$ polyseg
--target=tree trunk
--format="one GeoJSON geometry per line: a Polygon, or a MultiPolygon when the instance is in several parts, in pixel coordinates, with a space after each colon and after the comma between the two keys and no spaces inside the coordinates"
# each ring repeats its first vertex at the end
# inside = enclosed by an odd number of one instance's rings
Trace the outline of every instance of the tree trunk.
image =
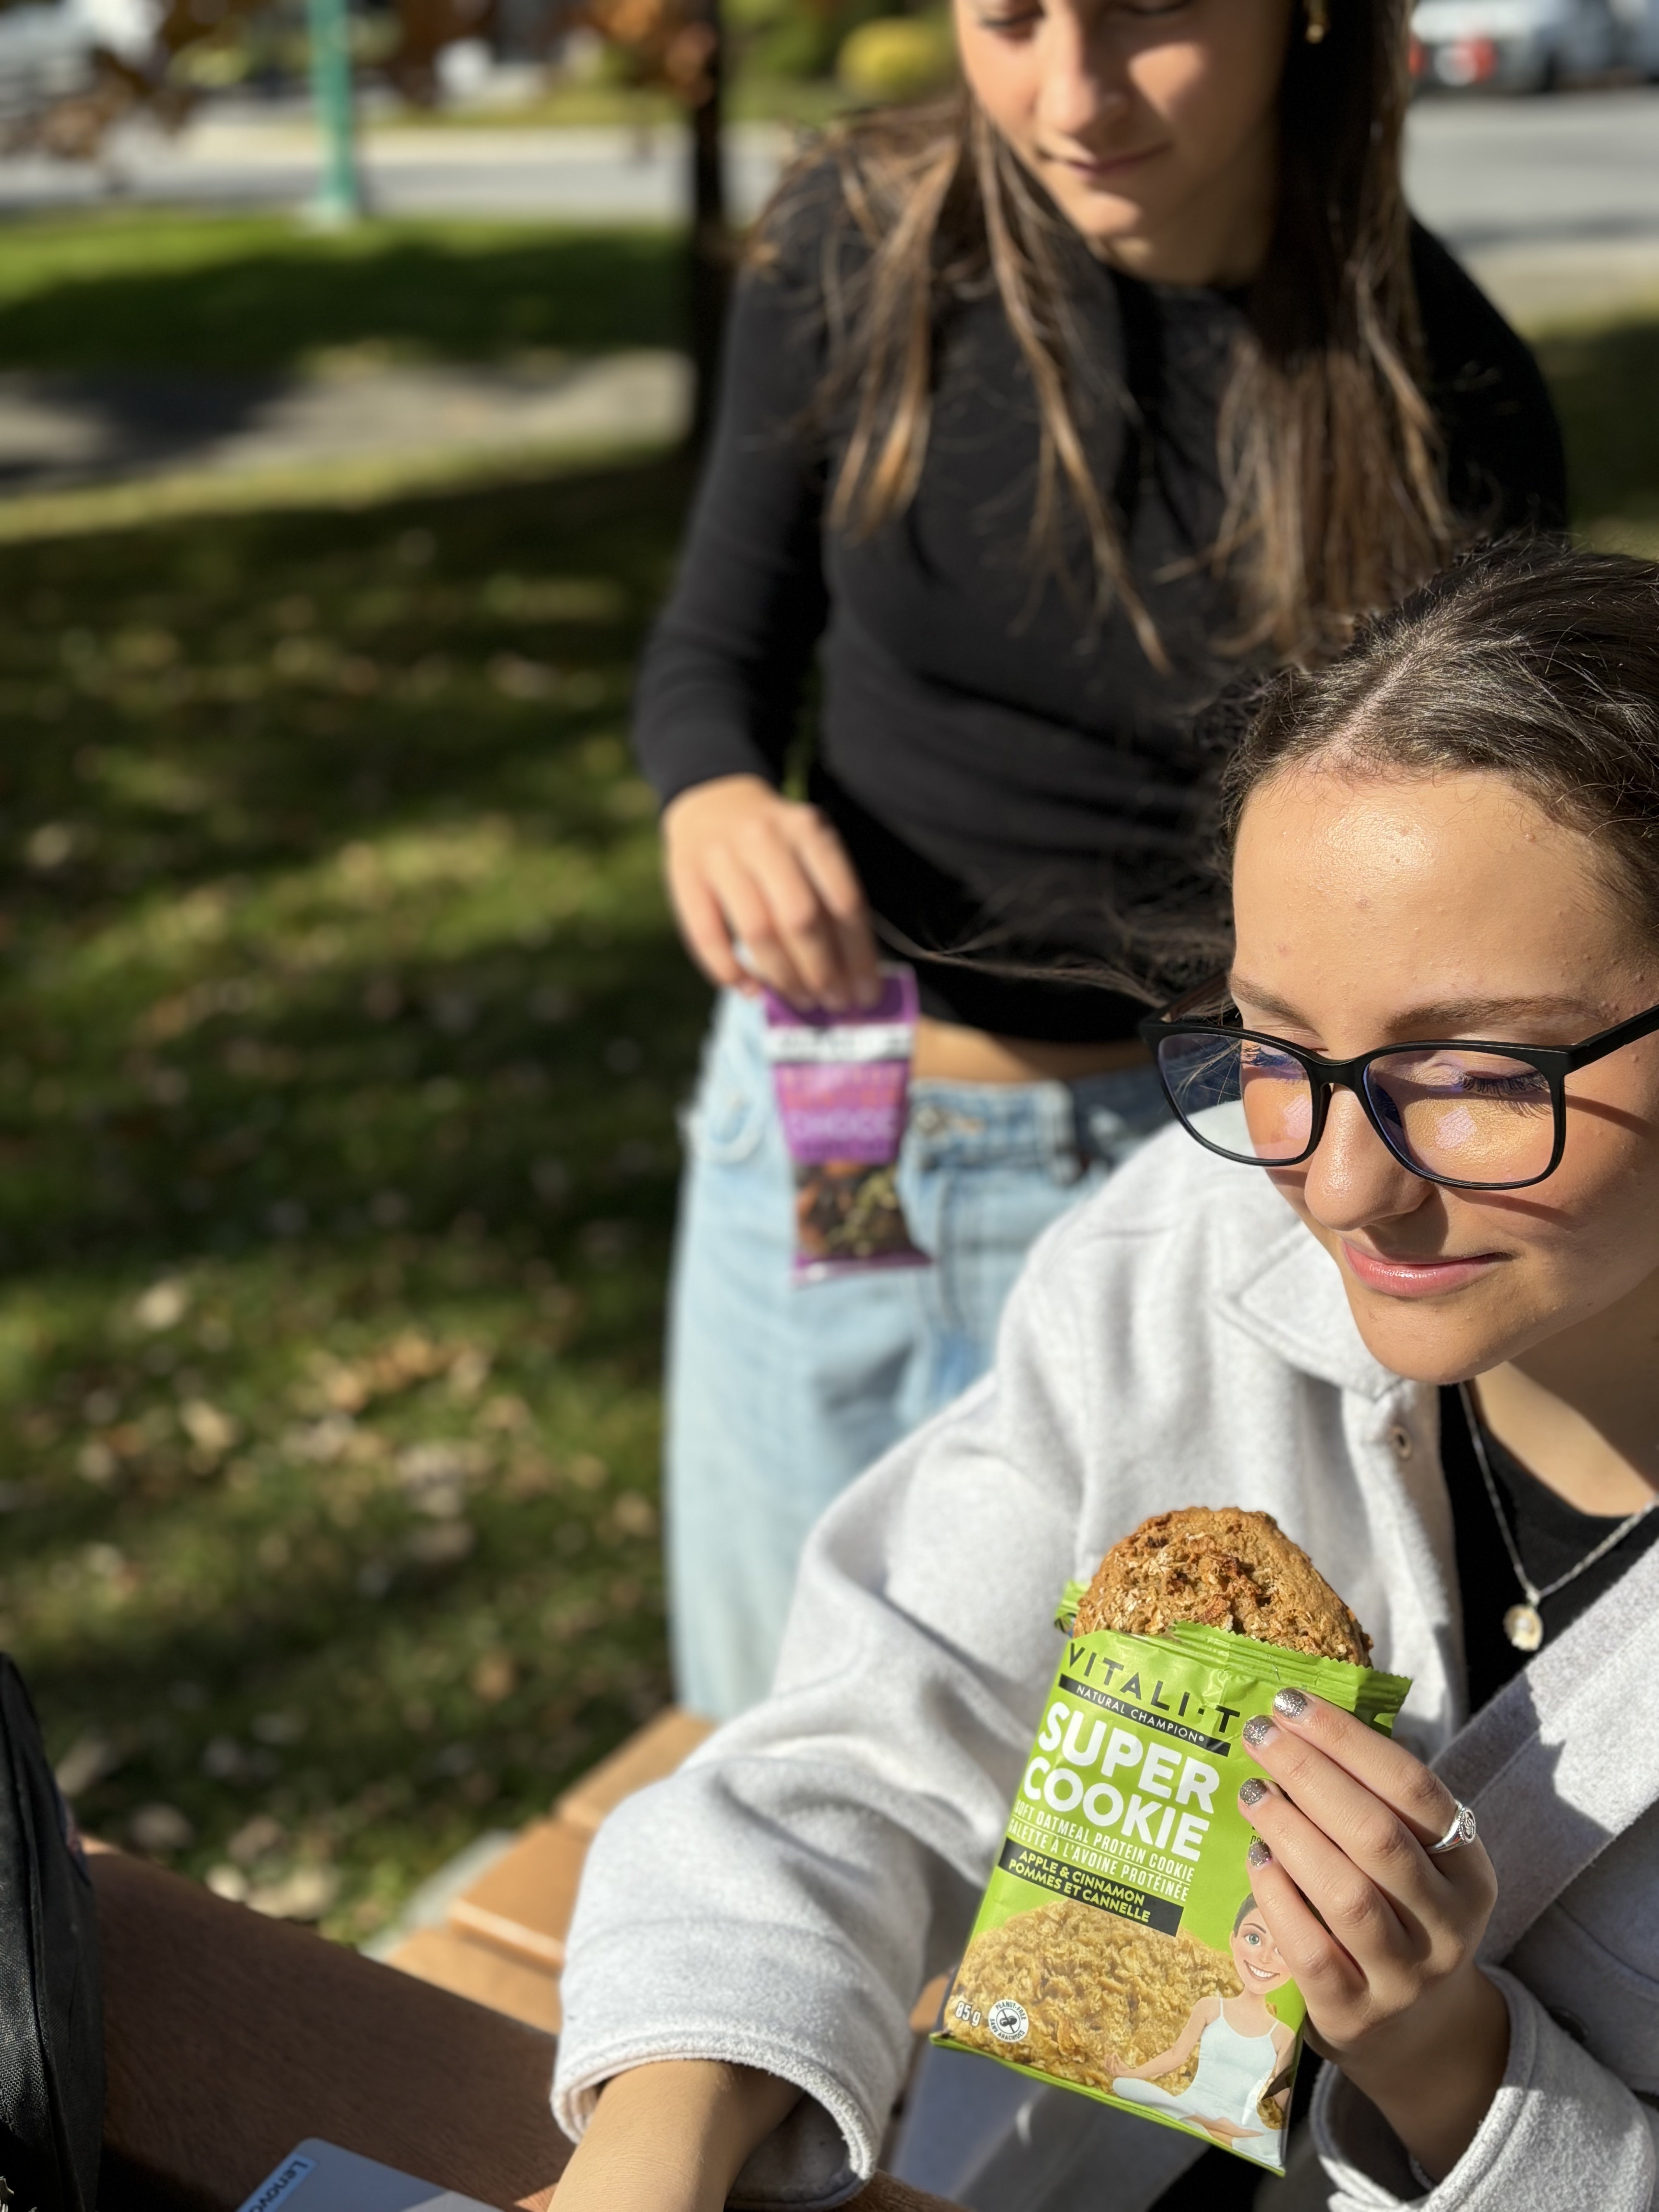
{"type": "Polygon", "coordinates": [[[724,57],[719,0],[702,0],[698,13],[713,36],[697,97],[691,106],[692,217],[688,282],[688,324],[696,381],[690,439],[694,450],[702,449],[712,426],[731,264],[723,151],[723,89],[724,57]]]}

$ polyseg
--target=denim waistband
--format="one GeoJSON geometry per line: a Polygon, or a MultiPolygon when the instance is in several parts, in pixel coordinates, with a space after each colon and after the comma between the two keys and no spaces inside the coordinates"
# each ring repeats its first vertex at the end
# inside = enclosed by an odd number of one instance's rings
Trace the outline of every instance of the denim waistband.
{"type": "MultiPolygon", "coordinates": [[[[1170,1112],[1151,1062],[1068,1081],[1051,1079],[1011,1085],[974,1083],[933,1078],[915,1079],[910,1085],[907,1146],[923,1147],[931,1163],[1030,1164],[1078,1176],[1093,1163],[1115,1161],[1126,1146],[1160,1127],[1170,1112]]],[[[716,1017],[715,1056],[734,1076],[740,1065],[745,1082],[771,1091],[771,1072],[763,1050],[764,1018],[759,1003],[727,994],[716,1017]]]]}
{"type": "Polygon", "coordinates": [[[970,1084],[937,1079],[918,1079],[910,1085],[908,1133],[938,1162],[955,1158],[1009,1160],[1025,1158],[1051,1165],[1115,1161],[1127,1140],[1149,1133],[1167,1119],[1169,1110],[1156,1072],[1149,1063],[1066,1082],[1054,1079],[1014,1085],[970,1084]]]}

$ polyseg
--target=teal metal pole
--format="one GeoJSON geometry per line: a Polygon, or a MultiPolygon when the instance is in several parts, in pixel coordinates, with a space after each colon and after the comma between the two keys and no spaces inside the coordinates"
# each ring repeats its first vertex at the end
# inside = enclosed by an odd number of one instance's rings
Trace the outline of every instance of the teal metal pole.
{"type": "Polygon", "coordinates": [[[307,0],[312,88],[323,150],[323,173],[311,212],[313,220],[327,227],[355,222],[363,212],[363,198],[356,155],[352,75],[347,0],[307,0]]]}

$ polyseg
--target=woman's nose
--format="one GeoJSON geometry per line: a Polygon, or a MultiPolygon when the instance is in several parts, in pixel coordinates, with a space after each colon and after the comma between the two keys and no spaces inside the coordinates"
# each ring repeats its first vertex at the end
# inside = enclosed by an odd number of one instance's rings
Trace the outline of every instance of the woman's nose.
{"type": "Polygon", "coordinates": [[[1113,80],[1109,58],[1095,51],[1086,23],[1074,9],[1060,5],[1048,13],[1043,24],[1042,69],[1037,103],[1039,125],[1046,132],[1060,140],[1082,141],[1105,123],[1114,122],[1127,106],[1127,88],[1113,80]]]}
{"type": "Polygon", "coordinates": [[[1395,1157],[1370,1124],[1357,1097],[1340,1089],[1333,1097],[1319,1145],[1307,1167],[1304,1200],[1320,1224],[1340,1233],[1413,1212],[1429,1198],[1436,1186],[1413,1173],[1395,1157]]]}

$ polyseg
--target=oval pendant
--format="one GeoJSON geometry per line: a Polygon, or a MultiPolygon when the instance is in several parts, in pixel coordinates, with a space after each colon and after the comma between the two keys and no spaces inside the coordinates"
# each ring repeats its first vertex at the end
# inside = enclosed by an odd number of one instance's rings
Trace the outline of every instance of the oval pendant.
{"type": "Polygon", "coordinates": [[[1513,1646],[1523,1651],[1533,1652],[1540,1649],[1544,1639],[1544,1625],[1539,1610],[1530,1603],[1521,1603],[1510,1607],[1504,1614],[1503,1625],[1506,1637],[1513,1646]]]}

